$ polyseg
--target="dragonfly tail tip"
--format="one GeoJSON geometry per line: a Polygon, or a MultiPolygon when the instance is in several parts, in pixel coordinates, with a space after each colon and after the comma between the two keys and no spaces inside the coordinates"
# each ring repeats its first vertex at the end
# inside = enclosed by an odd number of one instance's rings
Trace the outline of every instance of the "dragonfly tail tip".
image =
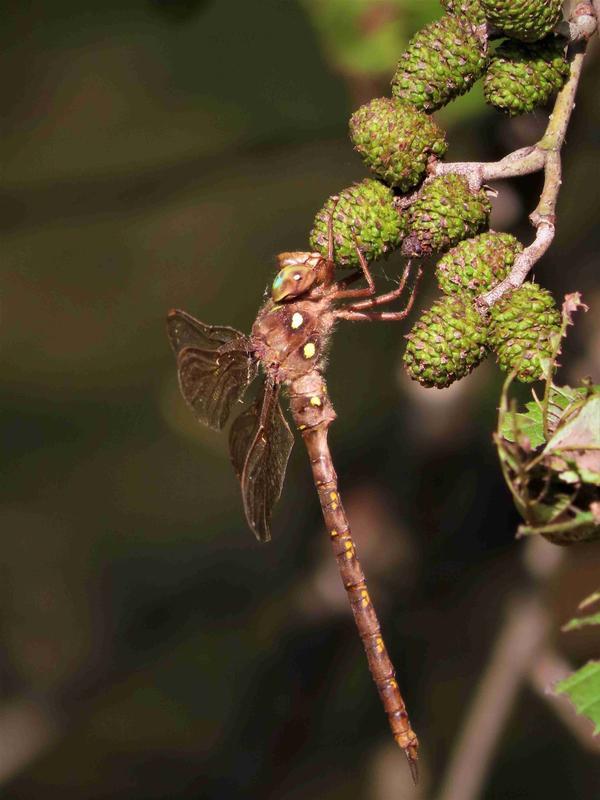
{"type": "Polygon", "coordinates": [[[406,755],[408,760],[411,774],[415,787],[419,782],[419,775],[418,758],[416,752],[406,751],[406,755]]]}

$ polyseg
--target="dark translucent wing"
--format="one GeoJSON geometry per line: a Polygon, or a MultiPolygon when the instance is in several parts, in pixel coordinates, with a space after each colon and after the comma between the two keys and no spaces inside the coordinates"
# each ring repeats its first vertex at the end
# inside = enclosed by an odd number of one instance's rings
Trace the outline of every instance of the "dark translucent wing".
{"type": "Polygon", "coordinates": [[[260,541],[265,542],[271,539],[270,525],[273,508],[280,496],[288,460],[293,444],[293,436],[278,401],[279,388],[267,380],[263,392],[252,405],[235,420],[230,431],[229,443],[232,462],[241,484],[245,514],[250,527],[260,541]]]}
{"type": "Polygon", "coordinates": [[[170,310],[167,318],[168,334],[171,345],[176,354],[188,346],[196,346],[216,350],[222,345],[233,340],[246,338],[243,333],[229,326],[212,326],[204,324],[188,313],[178,309],[170,310]]]}
{"type": "Polygon", "coordinates": [[[168,315],[168,333],[170,342],[176,356],[180,389],[183,396],[199,421],[215,429],[221,429],[225,423],[235,402],[241,399],[248,385],[256,375],[256,364],[250,353],[248,337],[233,328],[222,326],[207,326],[182,310],[173,310],[168,315]]]}

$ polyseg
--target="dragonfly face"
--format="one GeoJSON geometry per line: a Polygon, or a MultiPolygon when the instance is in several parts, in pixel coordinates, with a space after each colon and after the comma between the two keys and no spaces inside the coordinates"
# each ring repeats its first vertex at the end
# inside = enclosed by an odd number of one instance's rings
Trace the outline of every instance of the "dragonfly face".
{"type": "Polygon", "coordinates": [[[307,292],[313,285],[316,279],[316,275],[313,269],[305,265],[300,266],[286,266],[278,272],[273,282],[271,290],[272,299],[276,302],[293,299],[307,292]]]}
{"type": "Polygon", "coordinates": [[[299,251],[281,253],[278,257],[280,268],[273,282],[271,290],[272,299],[276,303],[293,299],[304,294],[314,287],[327,282],[329,277],[328,262],[318,253],[312,253],[299,251]]]}

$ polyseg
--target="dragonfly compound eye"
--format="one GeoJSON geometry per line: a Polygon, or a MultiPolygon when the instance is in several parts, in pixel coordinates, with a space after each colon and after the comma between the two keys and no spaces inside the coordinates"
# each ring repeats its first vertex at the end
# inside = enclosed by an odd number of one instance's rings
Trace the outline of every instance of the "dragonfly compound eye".
{"type": "Polygon", "coordinates": [[[273,300],[277,302],[297,297],[310,289],[316,279],[316,274],[312,268],[306,265],[290,265],[281,269],[277,274],[273,282],[271,292],[273,300]]]}

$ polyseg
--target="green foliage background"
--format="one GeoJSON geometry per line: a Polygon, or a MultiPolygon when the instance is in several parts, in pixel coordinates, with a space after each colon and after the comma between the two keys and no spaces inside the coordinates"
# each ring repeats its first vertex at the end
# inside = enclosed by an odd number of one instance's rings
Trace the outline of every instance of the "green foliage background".
{"type": "MultiPolygon", "coordinates": [[[[249,329],[280,250],[304,247],[314,213],[328,195],[365,174],[346,137],[347,117],[360,101],[387,91],[387,78],[343,71],[300,1],[209,0],[179,4],[147,0],[7,1],[3,29],[3,188],[0,196],[3,267],[0,286],[3,444],[0,525],[3,535],[3,578],[0,584],[2,701],[29,698],[52,719],[56,733],[45,750],[2,780],[10,800],[126,800],[348,797],[389,800],[389,785],[407,773],[400,753],[388,754],[388,734],[332,564],[303,453],[296,447],[271,546],[259,547],[245,528],[224,438],[194,425],[179,397],[163,325],[167,308],[180,306],[204,320],[249,329]]],[[[331,434],[338,472],[394,660],[424,747],[424,792],[433,792],[502,617],[505,597],[524,579],[513,534],[518,521],[503,486],[491,440],[501,379],[491,364],[469,378],[461,395],[432,395],[407,383],[398,366],[407,327],[340,327],[332,353],[329,386],[340,417],[331,434]]],[[[596,760],[583,751],[540,700],[524,691],[512,716],[485,792],[486,799],[592,797],[600,793],[596,760]]],[[[558,294],[577,289],[598,309],[597,279],[592,254],[598,247],[598,182],[588,180],[596,161],[598,60],[590,59],[567,148],[558,238],[538,277],[558,294]]],[[[479,87],[437,117],[449,130],[451,158],[493,158],[536,139],[545,121],[542,113],[512,124],[484,108],[479,87]]],[[[565,620],[598,558],[598,547],[574,558],[557,591],[556,628],[565,620]]],[[[384,37],[387,51],[440,11],[433,0],[393,2],[398,17],[384,37]]],[[[519,225],[540,187],[534,176],[497,203],[498,224],[528,238],[529,228],[519,225]]],[[[571,338],[563,361],[588,372],[598,331],[591,319],[571,338]]],[[[560,640],[570,658],[583,664],[594,645],[582,630],[560,640]]],[[[380,51],[364,49],[359,66],[379,66],[380,51]]],[[[418,303],[425,306],[435,291],[431,275],[418,303]]],[[[399,266],[393,258],[379,272],[383,283],[399,266]]]]}
{"type": "MultiPolygon", "coordinates": [[[[579,669],[555,685],[556,695],[565,694],[571,701],[579,713],[585,716],[594,723],[594,736],[600,734],[600,661],[593,660],[586,663],[579,669]]],[[[591,614],[583,612],[584,608],[588,612],[591,607],[596,607],[600,598],[600,592],[596,591],[579,604],[579,608],[582,615],[574,617],[563,627],[563,631],[567,632],[580,630],[589,626],[595,627],[600,625],[600,612],[591,614]]]]}

